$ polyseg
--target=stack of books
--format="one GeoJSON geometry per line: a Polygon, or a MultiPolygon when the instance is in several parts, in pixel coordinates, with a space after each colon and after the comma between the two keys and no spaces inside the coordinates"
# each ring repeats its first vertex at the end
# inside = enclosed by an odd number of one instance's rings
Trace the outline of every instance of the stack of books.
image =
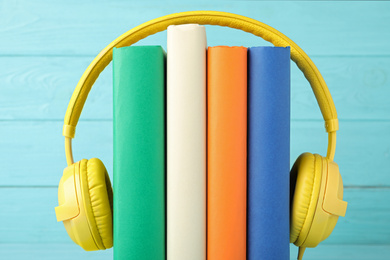
{"type": "Polygon", "coordinates": [[[168,26],[167,35],[167,52],[160,46],[133,46],[113,49],[114,107],[114,259],[165,260],[202,260],[289,259],[289,214],[290,124],[290,47],[231,47],[223,46],[207,47],[205,26],[193,24],[168,26]]]}

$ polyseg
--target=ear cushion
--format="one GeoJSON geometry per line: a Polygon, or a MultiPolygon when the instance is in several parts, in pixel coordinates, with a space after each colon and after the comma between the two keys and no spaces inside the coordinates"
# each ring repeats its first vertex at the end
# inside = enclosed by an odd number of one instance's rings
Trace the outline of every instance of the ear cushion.
{"type": "Polygon", "coordinates": [[[302,242],[303,243],[306,238],[313,219],[319,195],[318,190],[321,182],[322,170],[322,160],[321,156],[308,153],[303,153],[297,160],[293,166],[291,171],[290,178],[291,206],[290,204],[290,242],[296,244],[302,242]]]}
{"type": "Polygon", "coordinates": [[[104,249],[111,248],[113,244],[112,211],[113,213],[113,194],[110,180],[106,169],[102,162],[96,158],[88,160],[83,159],[80,163],[80,172],[83,190],[83,197],[88,217],[88,220],[95,242],[100,249],[104,249]]]}

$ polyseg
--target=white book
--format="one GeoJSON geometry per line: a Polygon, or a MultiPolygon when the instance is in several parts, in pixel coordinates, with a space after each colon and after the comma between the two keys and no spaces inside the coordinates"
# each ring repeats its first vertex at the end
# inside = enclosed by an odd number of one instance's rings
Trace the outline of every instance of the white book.
{"type": "Polygon", "coordinates": [[[195,24],[173,25],[168,27],[167,34],[167,260],[206,260],[206,255],[206,45],[207,47],[205,27],[195,24]]]}

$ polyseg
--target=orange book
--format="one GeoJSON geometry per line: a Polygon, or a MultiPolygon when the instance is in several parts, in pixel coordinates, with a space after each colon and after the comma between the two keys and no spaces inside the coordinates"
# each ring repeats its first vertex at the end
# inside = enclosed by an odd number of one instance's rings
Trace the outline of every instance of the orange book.
{"type": "Polygon", "coordinates": [[[234,47],[218,46],[208,48],[207,67],[207,95],[208,110],[207,143],[208,186],[207,203],[207,260],[246,260],[246,206],[247,174],[246,170],[247,148],[247,47],[234,47]]]}

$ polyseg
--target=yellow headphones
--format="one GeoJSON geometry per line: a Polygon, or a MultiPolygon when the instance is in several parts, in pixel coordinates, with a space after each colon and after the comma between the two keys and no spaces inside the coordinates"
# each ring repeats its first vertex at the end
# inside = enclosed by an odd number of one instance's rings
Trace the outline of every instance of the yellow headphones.
{"type": "Polygon", "coordinates": [[[343,199],[343,182],[337,164],[333,161],[336,145],[336,132],[338,128],[338,122],[336,109],[329,91],[324,80],[315,65],[299,46],[283,34],[271,27],[256,20],[230,13],[211,11],[194,11],[173,14],[161,17],[142,24],[121,35],[101,51],[88,67],[82,76],[72,96],[65,115],[63,134],[65,138],[65,150],[68,167],[65,169],[59,185],[58,195],[59,205],[56,209],[57,221],[63,221],[67,232],[74,242],[86,250],[106,249],[112,247],[112,193],[111,184],[106,170],[103,164],[99,159],[84,160],[74,163],[73,159],[71,139],[75,137],[75,131],[83,107],[89,92],[97,77],[111,61],[113,48],[131,45],[148,36],[164,30],[170,25],[195,23],[197,24],[226,26],[254,34],[277,46],[290,46],[291,52],[291,58],[309,81],[318,103],[325,122],[325,127],[328,134],[328,140],[327,157],[323,157],[317,154],[303,153],[294,164],[291,171],[291,201],[290,242],[300,247],[300,258],[306,247],[314,247],[329,236],[335,226],[339,216],[345,216],[347,204],[343,199]]]}

